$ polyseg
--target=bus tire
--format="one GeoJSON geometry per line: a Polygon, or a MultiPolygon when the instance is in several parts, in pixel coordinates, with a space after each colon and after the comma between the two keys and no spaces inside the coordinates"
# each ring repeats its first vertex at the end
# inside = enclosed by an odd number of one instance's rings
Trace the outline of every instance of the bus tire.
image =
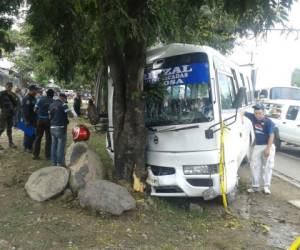
{"type": "Polygon", "coordinates": [[[226,194],[227,201],[228,205],[232,204],[233,202],[237,200],[238,194],[238,185],[234,185],[236,186],[233,189],[233,190],[226,194]]]}
{"type": "MultiPolygon", "coordinates": [[[[237,200],[238,196],[238,190],[239,178],[237,175],[236,179],[236,183],[232,190],[226,194],[227,204],[229,205],[233,203],[233,202],[237,200]]],[[[221,197],[221,203],[222,201],[222,195],[221,197]]]]}

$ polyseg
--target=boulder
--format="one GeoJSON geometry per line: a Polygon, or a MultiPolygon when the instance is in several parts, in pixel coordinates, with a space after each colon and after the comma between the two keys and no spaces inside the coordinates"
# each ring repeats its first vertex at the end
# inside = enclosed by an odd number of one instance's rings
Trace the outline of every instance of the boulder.
{"type": "Polygon", "coordinates": [[[83,153],[79,159],[72,165],[68,168],[71,170],[69,184],[72,191],[75,194],[89,182],[98,179],[103,179],[105,175],[104,172],[104,168],[100,158],[95,152],[89,149],[84,153],[83,153]]]}
{"type": "Polygon", "coordinates": [[[106,180],[95,180],[97,181],[88,182],[85,188],[81,189],[78,195],[79,201],[81,206],[92,209],[93,211],[109,213],[115,215],[121,215],[125,211],[131,210],[136,208],[136,204],[135,200],[127,190],[127,189],[121,186],[106,180]]]}
{"type": "Polygon", "coordinates": [[[32,173],[25,185],[25,188],[28,194],[33,200],[41,202],[46,200],[60,193],[64,190],[68,183],[69,175],[69,171],[62,167],[47,167],[38,170],[32,173]]]}
{"type": "Polygon", "coordinates": [[[73,142],[67,149],[65,156],[65,160],[66,166],[69,166],[76,162],[81,156],[83,154],[88,150],[88,146],[86,142],[73,142]]]}

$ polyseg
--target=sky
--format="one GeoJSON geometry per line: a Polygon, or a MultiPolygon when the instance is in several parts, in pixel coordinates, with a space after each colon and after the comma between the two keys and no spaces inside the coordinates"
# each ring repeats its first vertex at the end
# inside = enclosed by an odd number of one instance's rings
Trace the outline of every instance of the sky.
{"type": "MultiPolygon", "coordinates": [[[[251,53],[253,56],[252,61],[257,69],[257,73],[256,88],[268,87],[281,85],[285,86],[289,86],[291,82],[291,77],[292,73],[295,68],[300,68],[300,33],[293,32],[289,34],[283,34],[279,31],[268,31],[266,38],[256,38],[239,41],[240,45],[235,47],[233,54],[230,57],[236,62],[241,65],[251,63],[251,53]]],[[[300,0],[299,2],[294,3],[289,14],[289,22],[285,25],[296,29],[300,29],[300,0]]]]}

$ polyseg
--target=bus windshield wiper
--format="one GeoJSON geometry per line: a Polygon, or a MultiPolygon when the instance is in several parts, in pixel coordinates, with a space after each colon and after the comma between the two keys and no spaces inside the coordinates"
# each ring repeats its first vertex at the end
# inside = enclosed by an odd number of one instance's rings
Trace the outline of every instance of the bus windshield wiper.
{"type": "Polygon", "coordinates": [[[172,130],[177,128],[174,126],[164,129],[158,130],[154,128],[150,127],[148,127],[146,128],[153,132],[163,133],[162,132],[174,131],[172,130]]]}
{"type": "Polygon", "coordinates": [[[155,132],[161,133],[166,132],[170,132],[184,130],[190,129],[199,128],[199,125],[191,125],[193,126],[188,126],[177,128],[175,126],[164,129],[158,130],[151,127],[147,127],[150,131],[155,132]]]}
{"type": "Polygon", "coordinates": [[[193,126],[188,126],[177,128],[167,130],[169,131],[175,131],[186,130],[190,129],[199,128],[199,125],[191,125],[193,126]]]}

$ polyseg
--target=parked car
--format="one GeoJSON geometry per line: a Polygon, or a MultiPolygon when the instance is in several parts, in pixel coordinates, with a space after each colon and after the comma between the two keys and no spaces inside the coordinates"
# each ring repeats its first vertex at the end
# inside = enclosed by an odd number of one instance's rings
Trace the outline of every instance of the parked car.
{"type": "Polygon", "coordinates": [[[278,150],[281,146],[281,142],[286,142],[295,145],[300,146],[300,101],[286,100],[269,100],[264,103],[266,108],[266,115],[274,122],[276,126],[275,131],[275,144],[278,150]]]}

